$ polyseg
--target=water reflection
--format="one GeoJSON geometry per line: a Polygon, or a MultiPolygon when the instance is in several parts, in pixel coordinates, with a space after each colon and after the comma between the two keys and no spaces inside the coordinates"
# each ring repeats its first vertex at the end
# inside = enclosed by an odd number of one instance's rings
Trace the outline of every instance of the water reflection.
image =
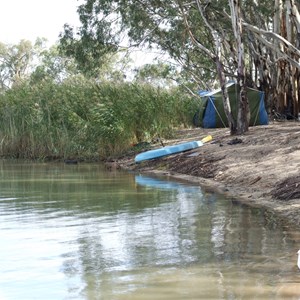
{"type": "Polygon", "coordinates": [[[248,208],[214,194],[204,192],[200,187],[120,172],[105,172],[101,166],[91,165],[70,166],[50,164],[27,164],[2,162],[0,166],[0,226],[1,236],[0,259],[0,296],[4,299],[275,299],[298,299],[300,291],[293,289],[300,284],[300,279],[296,264],[299,241],[291,237],[273,215],[262,210],[248,208]]]}

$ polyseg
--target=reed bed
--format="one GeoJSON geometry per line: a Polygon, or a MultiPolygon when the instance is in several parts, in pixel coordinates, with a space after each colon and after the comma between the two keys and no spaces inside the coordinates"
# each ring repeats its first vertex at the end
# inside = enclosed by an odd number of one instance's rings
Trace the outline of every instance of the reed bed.
{"type": "Polygon", "coordinates": [[[0,96],[0,155],[4,157],[33,159],[60,158],[105,158],[120,155],[128,150],[134,144],[144,141],[149,141],[158,136],[163,138],[172,135],[175,128],[192,125],[192,116],[196,110],[197,101],[175,89],[171,91],[146,85],[138,85],[130,83],[119,84],[109,83],[100,84],[80,77],[66,80],[62,83],[48,82],[32,85],[26,82],[12,88],[0,96]]]}

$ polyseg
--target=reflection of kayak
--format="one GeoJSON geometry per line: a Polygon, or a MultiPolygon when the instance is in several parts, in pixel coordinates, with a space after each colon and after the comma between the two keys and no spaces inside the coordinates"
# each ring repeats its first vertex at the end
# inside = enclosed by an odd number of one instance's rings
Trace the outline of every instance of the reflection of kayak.
{"type": "Polygon", "coordinates": [[[145,176],[140,175],[136,175],[135,178],[136,185],[137,184],[143,186],[154,188],[163,189],[177,189],[183,186],[182,184],[175,182],[171,182],[164,180],[162,180],[145,176]]]}
{"type": "Polygon", "coordinates": [[[198,186],[191,186],[185,185],[181,183],[173,181],[162,180],[141,175],[136,175],[135,177],[135,181],[138,185],[151,188],[167,190],[183,190],[187,192],[198,192],[202,189],[198,186]]]}
{"type": "Polygon", "coordinates": [[[171,146],[168,146],[157,149],[151,150],[138,154],[135,158],[135,162],[141,162],[145,160],[148,160],[165,156],[193,149],[200,147],[206,142],[210,141],[213,138],[209,135],[201,140],[202,141],[193,141],[179,144],[171,146]]]}
{"type": "Polygon", "coordinates": [[[180,195],[180,193],[191,194],[197,194],[197,197],[204,203],[206,202],[211,204],[217,201],[217,194],[213,193],[206,193],[204,194],[200,186],[190,185],[179,182],[173,181],[167,181],[166,179],[162,179],[140,175],[136,175],[135,177],[135,181],[137,185],[138,186],[146,188],[158,190],[173,191],[177,191],[178,195],[180,195]]]}

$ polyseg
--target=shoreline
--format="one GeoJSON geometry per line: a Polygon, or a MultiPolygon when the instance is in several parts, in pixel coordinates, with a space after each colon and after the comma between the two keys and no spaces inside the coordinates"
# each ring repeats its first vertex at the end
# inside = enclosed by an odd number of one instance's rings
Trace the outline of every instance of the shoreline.
{"type": "MultiPolygon", "coordinates": [[[[179,181],[183,181],[199,185],[208,191],[218,193],[241,203],[255,207],[260,207],[275,213],[287,226],[300,227],[300,176],[300,130],[300,123],[294,122],[280,122],[262,126],[250,127],[249,132],[241,136],[230,136],[228,129],[205,129],[201,128],[181,130],[177,132],[175,139],[164,142],[170,144],[194,140],[199,140],[208,135],[212,135],[212,141],[197,149],[161,158],[136,164],[133,157],[128,157],[117,161],[120,168],[138,173],[168,177],[179,181]]],[[[162,147],[157,144],[157,148],[162,147]]]]}

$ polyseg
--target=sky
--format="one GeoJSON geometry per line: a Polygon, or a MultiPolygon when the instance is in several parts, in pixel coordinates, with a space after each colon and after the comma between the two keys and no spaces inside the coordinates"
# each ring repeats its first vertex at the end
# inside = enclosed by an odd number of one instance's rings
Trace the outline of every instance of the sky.
{"type": "MultiPolygon", "coordinates": [[[[23,39],[30,40],[33,44],[39,36],[48,40],[47,46],[52,46],[58,41],[60,32],[63,32],[63,25],[67,23],[74,26],[80,26],[79,15],[78,17],[77,8],[80,4],[85,2],[85,0],[0,0],[0,42],[7,44],[17,44],[23,39]]],[[[132,58],[137,66],[153,62],[154,57],[158,54],[142,51],[137,51],[132,54],[132,58]]]]}
{"type": "Polygon", "coordinates": [[[45,37],[48,41],[49,45],[53,45],[58,40],[58,36],[61,31],[63,31],[63,24],[68,23],[71,25],[80,26],[78,15],[76,11],[82,0],[78,1],[79,0],[0,0],[0,42],[7,44],[17,44],[22,38],[34,42],[37,37],[45,37]]]}

